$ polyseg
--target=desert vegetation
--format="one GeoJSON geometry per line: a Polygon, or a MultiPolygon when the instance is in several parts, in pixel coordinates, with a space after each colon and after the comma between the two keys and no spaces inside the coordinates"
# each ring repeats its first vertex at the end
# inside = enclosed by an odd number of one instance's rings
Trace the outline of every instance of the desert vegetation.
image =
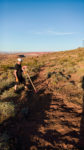
{"type": "MultiPolygon", "coordinates": [[[[14,68],[18,55],[16,54],[1,54],[0,57],[0,132],[1,130],[0,137],[0,150],[16,150],[20,148],[22,150],[30,149],[34,149],[38,150],[43,149],[47,150],[50,149],[65,149],[63,150],[70,149],[81,149],[80,143],[80,138],[81,132],[84,128],[82,122],[84,118],[82,117],[83,105],[83,101],[84,79],[84,48],[79,48],[74,50],[68,51],[58,52],[52,53],[48,53],[36,56],[29,56],[24,54],[22,65],[27,65],[29,74],[38,92],[35,94],[31,85],[27,77],[27,74],[24,75],[26,79],[28,86],[28,91],[25,91],[23,85],[19,85],[17,94],[14,91],[15,80],[14,73],[14,68]],[[61,131],[64,133],[68,131],[67,135],[65,134],[62,135],[61,131]],[[70,134],[68,134],[70,129],[70,134]],[[64,127],[64,132],[63,130],[64,127]],[[28,137],[28,142],[27,140],[28,137]]],[[[82,140],[84,140],[84,135],[82,140]]],[[[81,146],[84,143],[82,142],[81,146]]]]}

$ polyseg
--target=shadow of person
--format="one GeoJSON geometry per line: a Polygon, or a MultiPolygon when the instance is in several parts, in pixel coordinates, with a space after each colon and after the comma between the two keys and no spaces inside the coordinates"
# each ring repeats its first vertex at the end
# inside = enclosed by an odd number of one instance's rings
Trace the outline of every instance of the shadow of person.
{"type": "Polygon", "coordinates": [[[82,116],[81,118],[80,129],[80,149],[83,150],[84,148],[84,75],[82,79],[82,83],[83,95],[83,105],[82,109],[83,108],[82,113],[81,117],[82,116]]]}
{"type": "MultiPolygon", "coordinates": [[[[20,111],[21,113],[18,112],[16,116],[12,118],[11,117],[3,122],[2,123],[0,126],[0,131],[1,135],[4,135],[5,132],[9,138],[8,142],[8,146],[9,146],[11,150],[16,150],[20,149],[21,150],[25,150],[30,149],[28,150],[35,149],[39,149],[39,146],[37,142],[34,138],[38,138],[41,133],[39,131],[40,126],[42,125],[46,125],[45,120],[49,118],[46,115],[46,110],[47,112],[50,108],[50,106],[52,98],[52,93],[45,93],[45,91],[41,89],[40,90],[37,94],[38,95],[32,95],[30,98],[30,95],[27,95],[27,97],[28,101],[24,102],[25,103],[21,105],[22,108],[20,109],[28,107],[29,109],[28,115],[25,118],[23,111],[20,111]],[[34,147],[36,148],[33,148],[34,147]]],[[[5,140],[6,139],[2,140],[5,141],[5,140]]],[[[20,103],[19,104],[20,106],[20,103]]]]}

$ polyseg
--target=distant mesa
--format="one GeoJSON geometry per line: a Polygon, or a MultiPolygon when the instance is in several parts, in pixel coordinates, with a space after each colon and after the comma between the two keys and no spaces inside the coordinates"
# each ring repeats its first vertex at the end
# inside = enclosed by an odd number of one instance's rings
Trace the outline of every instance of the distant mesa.
{"type": "Polygon", "coordinates": [[[25,57],[25,55],[18,55],[18,57],[22,57],[21,58],[25,57]]]}
{"type": "Polygon", "coordinates": [[[44,54],[48,54],[50,52],[29,52],[25,53],[16,53],[18,57],[22,57],[21,58],[28,56],[39,56],[44,54]]]}

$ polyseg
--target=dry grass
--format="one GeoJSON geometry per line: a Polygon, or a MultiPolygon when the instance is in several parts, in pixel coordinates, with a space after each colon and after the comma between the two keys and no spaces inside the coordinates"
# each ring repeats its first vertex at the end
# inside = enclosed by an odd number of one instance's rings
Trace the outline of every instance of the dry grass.
{"type": "MultiPolygon", "coordinates": [[[[81,86],[82,82],[80,80],[82,77],[84,73],[83,64],[84,66],[84,59],[83,57],[84,53],[84,49],[82,48],[78,48],[80,49],[72,50],[73,51],[59,52],[46,54],[36,57],[38,56],[31,57],[33,56],[27,56],[23,58],[23,64],[21,65],[26,65],[28,66],[28,70],[31,76],[32,76],[39,72],[41,67],[44,67],[45,69],[45,76],[48,81],[48,77],[50,81],[49,83],[50,85],[53,90],[58,89],[57,91],[66,95],[68,99],[76,102],[82,104],[82,99],[81,94],[82,96],[82,90],[81,86]],[[75,94],[72,93],[74,92],[75,94]],[[73,96],[74,95],[76,96],[73,96]]],[[[13,55],[13,58],[12,55],[0,55],[0,95],[1,100],[7,100],[12,98],[17,97],[17,98],[21,96],[20,94],[15,94],[14,92],[14,88],[13,88],[15,80],[13,73],[14,70],[13,69],[16,62],[17,57],[18,57],[17,55],[13,55]]],[[[26,74],[25,77],[26,78],[27,78],[26,74]]]]}

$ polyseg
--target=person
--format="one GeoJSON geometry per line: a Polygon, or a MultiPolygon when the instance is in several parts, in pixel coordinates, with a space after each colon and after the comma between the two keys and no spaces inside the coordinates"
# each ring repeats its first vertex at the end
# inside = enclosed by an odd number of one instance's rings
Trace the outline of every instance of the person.
{"type": "Polygon", "coordinates": [[[22,59],[20,57],[19,59],[18,57],[17,62],[15,66],[14,74],[16,79],[15,88],[14,86],[15,93],[17,89],[17,86],[20,84],[24,84],[26,90],[27,88],[27,84],[26,86],[25,78],[23,76],[23,69],[21,63],[22,63],[22,59]]]}

